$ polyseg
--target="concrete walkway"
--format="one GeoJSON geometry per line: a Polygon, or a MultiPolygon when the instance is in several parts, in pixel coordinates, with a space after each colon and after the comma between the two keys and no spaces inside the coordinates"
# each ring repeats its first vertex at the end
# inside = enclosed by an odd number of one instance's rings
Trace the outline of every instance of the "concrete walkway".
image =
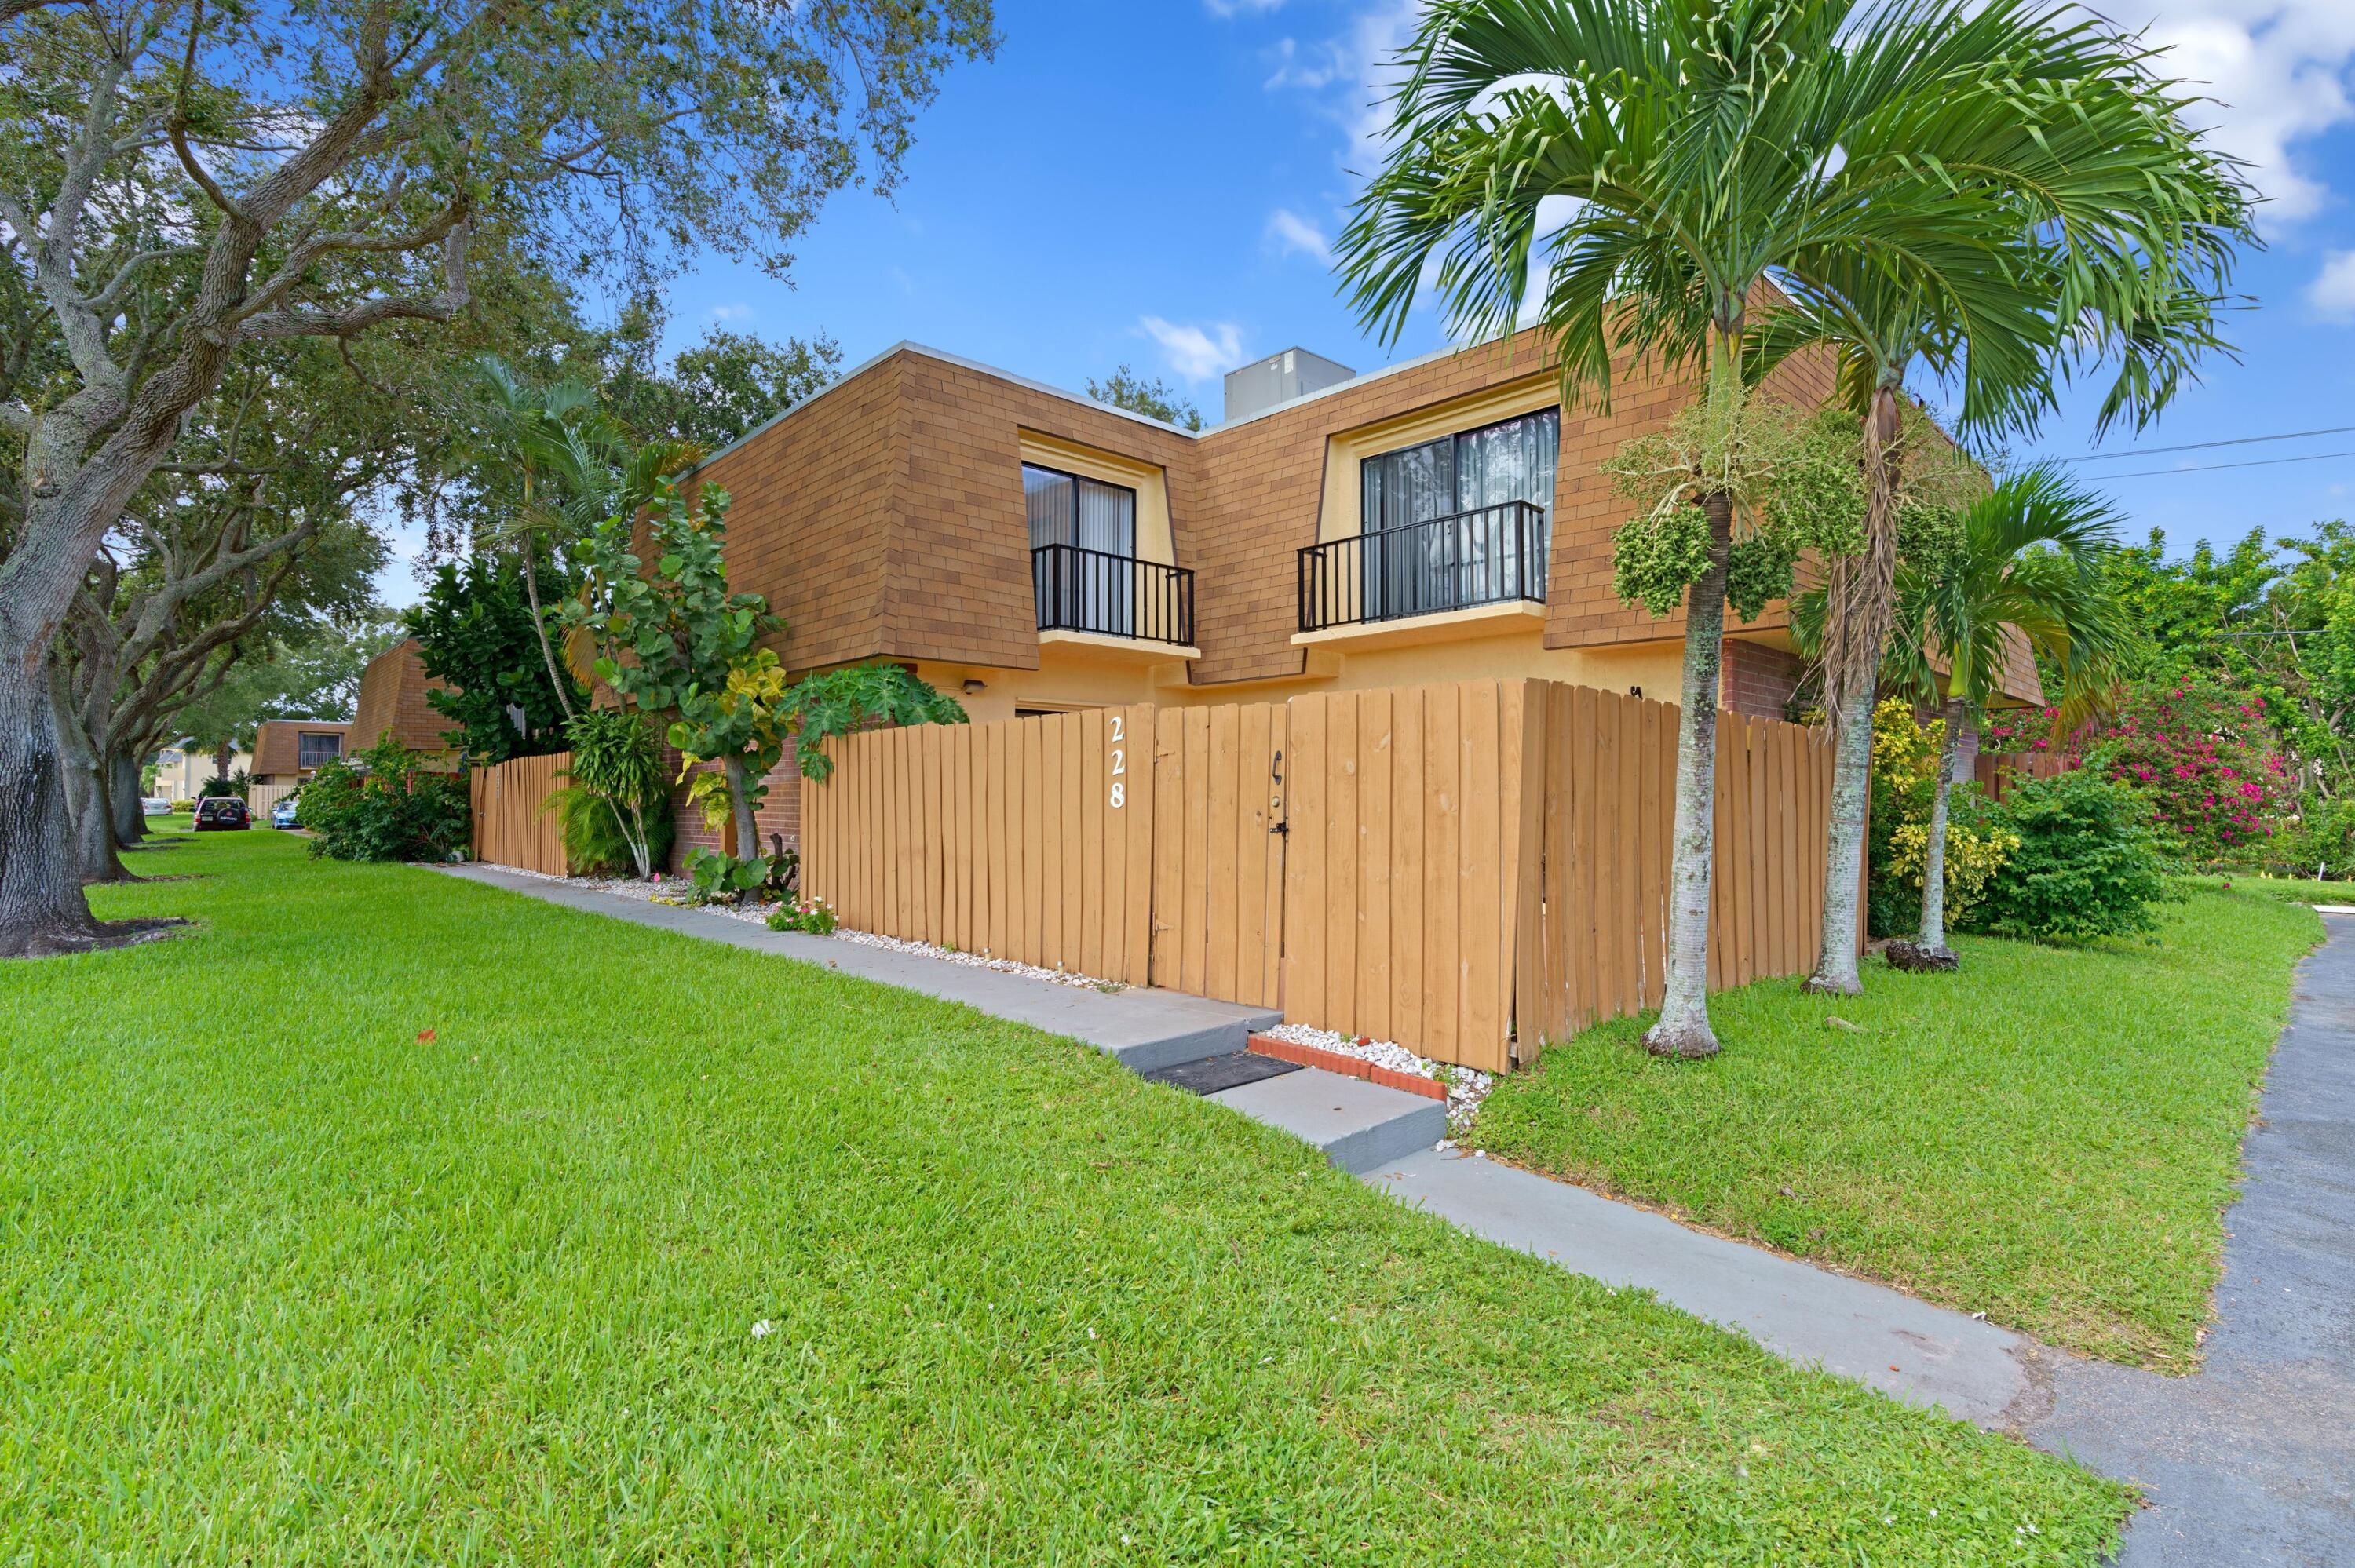
{"type": "Polygon", "coordinates": [[[2355,1564],[2355,918],[2326,916],[2328,942],[2300,966],[2291,1019],[2275,1053],[2257,1124],[2243,1146],[2246,1178],[2240,1202],[2228,1213],[2223,1276],[2200,1374],[2170,1379],[2071,1357],[2051,1360],[2051,1409],[2025,1428],[2030,1440],[2142,1486],[2153,1505],[2131,1527],[2121,1568],[2355,1564]]]}

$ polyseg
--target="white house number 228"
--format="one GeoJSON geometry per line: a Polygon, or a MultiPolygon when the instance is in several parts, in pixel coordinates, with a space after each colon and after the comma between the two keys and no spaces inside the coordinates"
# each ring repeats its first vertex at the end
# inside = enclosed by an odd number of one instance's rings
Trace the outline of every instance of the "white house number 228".
{"type": "Polygon", "coordinates": [[[1124,779],[1125,770],[1125,753],[1123,744],[1124,737],[1124,715],[1115,714],[1109,717],[1111,748],[1110,755],[1110,772],[1109,806],[1115,810],[1124,808],[1126,789],[1124,779]]]}

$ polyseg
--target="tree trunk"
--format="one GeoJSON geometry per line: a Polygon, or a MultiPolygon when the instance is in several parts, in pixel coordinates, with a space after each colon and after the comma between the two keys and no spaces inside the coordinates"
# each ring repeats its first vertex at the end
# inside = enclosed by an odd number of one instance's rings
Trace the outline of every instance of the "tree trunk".
{"type": "Polygon", "coordinates": [[[1710,564],[1688,591],[1682,701],[1680,715],[1664,985],[1660,1018],[1643,1038],[1653,1054],[1697,1059],[1720,1050],[1707,1012],[1708,948],[1713,868],[1715,758],[1727,575],[1732,513],[1731,497],[1717,495],[1704,501],[1710,529],[1710,564]]]}
{"type": "Polygon", "coordinates": [[[1935,958],[1951,958],[1945,943],[1945,873],[1948,806],[1955,763],[1966,721],[1966,704],[1951,696],[1945,705],[1945,729],[1924,850],[1922,914],[1918,945],[1935,958]]]}
{"type": "Polygon", "coordinates": [[[1864,550],[1859,557],[1835,563],[1828,582],[1823,661],[1825,701],[1834,728],[1835,779],[1828,839],[1818,966],[1803,989],[1825,994],[1857,994],[1861,989],[1857,961],[1863,909],[1859,888],[1870,791],[1870,729],[1880,662],[1893,609],[1901,456],[1896,448],[1902,430],[1899,383],[1885,380],[1875,387],[1862,428],[1862,456],[1867,485],[1864,550]]]}
{"type": "Polygon", "coordinates": [[[1825,873],[1819,961],[1803,989],[1817,994],[1852,995],[1862,991],[1858,959],[1863,908],[1861,882],[1866,844],[1866,815],[1870,786],[1872,690],[1868,689],[1852,697],[1850,710],[1834,716],[1834,768],[1825,873]]]}
{"type": "Polygon", "coordinates": [[[117,751],[112,759],[108,779],[116,841],[121,847],[136,847],[146,833],[140,765],[133,753],[117,751]]]}
{"type": "Polygon", "coordinates": [[[556,698],[568,721],[576,715],[569,695],[569,679],[559,669],[549,637],[538,588],[534,547],[527,533],[523,541],[523,570],[527,599],[534,620],[536,632],[556,698]]]}
{"type": "Polygon", "coordinates": [[[233,742],[224,740],[218,745],[215,756],[215,776],[227,784],[230,778],[231,764],[233,757],[233,742]]]}
{"type": "Polygon", "coordinates": [[[85,884],[135,880],[118,856],[104,762],[68,709],[69,696],[62,670],[54,663],[49,667],[52,722],[59,738],[59,763],[68,825],[80,880],[85,884]]]}
{"type": "Polygon", "coordinates": [[[724,759],[723,765],[729,790],[736,842],[736,854],[741,858],[749,858],[760,853],[757,825],[749,794],[746,769],[741,758],[732,756],[724,759]]]}
{"type": "Polygon", "coordinates": [[[14,658],[0,663],[0,957],[37,956],[86,950],[105,944],[110,929],[93,917],[81,890],[74,843],[69,826],[57,727],[42,659],[37,654],[29,665],[14,658]]]}

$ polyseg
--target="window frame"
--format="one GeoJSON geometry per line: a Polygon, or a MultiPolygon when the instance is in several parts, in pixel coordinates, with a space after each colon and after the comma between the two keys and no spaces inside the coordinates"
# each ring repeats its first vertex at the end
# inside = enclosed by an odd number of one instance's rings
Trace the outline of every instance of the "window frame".
{"type": "MultiPolygon", "coordinates": [[[[1136,559],[1139,504],[1139,488],[1022,458],[1018,467],[1024,471],[1033,471],[1070,482],[1071,501],[1069,518],[1069,537],[1030,543],[1033,550],[1050,545],[1080,549],[1093,549],[1079,543],[1080,506],[1080,485],[1093,484],[1128,496],[1127,550],[1121,552],[1095,552],[1136,559]]],[[[1028,488],[1025,485],[1026,535],[1028,528],[1028,488]]]]}
{"type": "MultiPolygon", "coordinates": [[[[1414,522],[1381,525],[1376,516],[1369,515],[1368,479],[1375,465],[1401,454],[1445,443],[1449,450],[1450,509],[1439,516],[1458,516],[1470,510],[1464,503],[1461,443],[1503,427],[1546,415],[1553,415],[1555,440],[1555,489],[1558,501],[1560,483],[1560,454],[1561,404],[1554,403],[1364,455],[1359,458],[1359,534],[1368,535],[1422,524],[1414,522]]],[[[1550,520],[1553,506],[1550,502],[1543,507],[1550,520]]]]}
{"type": "Polygon", "coordinates": [[[296,736],[296,772],[313,771],[329,761],[340,760],[343,755],[344,736],[334,732],[298,732],[296,736]],[[325,758],[312,760],[305,759],[306,743],[324,742],[334,748],[325,758]]]}

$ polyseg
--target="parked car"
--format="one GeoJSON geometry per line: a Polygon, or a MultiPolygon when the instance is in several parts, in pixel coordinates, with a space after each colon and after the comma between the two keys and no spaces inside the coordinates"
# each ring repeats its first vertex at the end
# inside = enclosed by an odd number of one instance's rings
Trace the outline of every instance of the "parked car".
{"type": "Polygon", "coordinates": [[[148,797],[142,800],[143,814],[148,816],[167,815],[171,813],[173,808],[171,800],[163,797],[148,797]]]}
{"type": "Polygon", "coordinates": [[[286,829],[297,826],[297,797],[290,794],[278,801],[271,810],[270,821],[273,828],[286,829]]]}
{"type": "Polygon", "coordinates": [[[245,801],[230,797],[216,797],[204,800],[198,803],[194,823],[194,831],[241,831],[250,828],[250,816],[245,801]]]}

